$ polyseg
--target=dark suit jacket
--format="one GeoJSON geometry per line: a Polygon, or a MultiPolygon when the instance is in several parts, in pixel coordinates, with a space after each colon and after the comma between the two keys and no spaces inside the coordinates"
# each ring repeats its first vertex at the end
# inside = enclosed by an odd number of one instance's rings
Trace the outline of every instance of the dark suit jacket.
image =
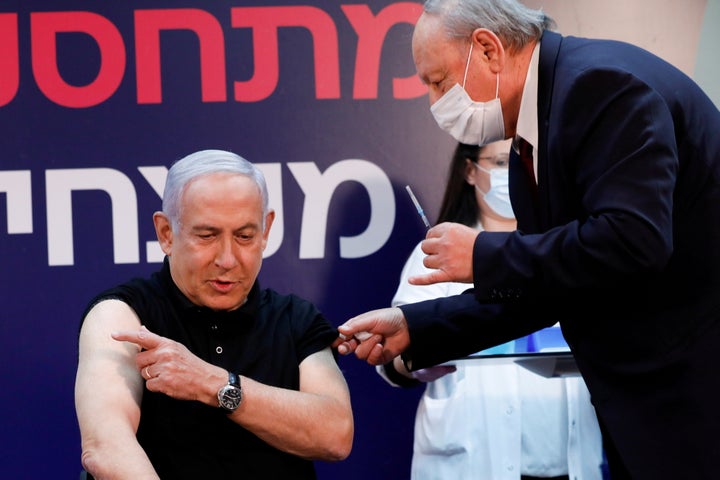
{"type": "Polygon", "coordinates": [[[720,478],[720,376],[720,112],[692,80],[668,63],[639,48],[619,42],[582,39],[546,32],[541,41],[538,87],[538,166],[539,188],[534,198],[516,157],[511,159],[511,195],[519,230],[511,233],[480,232],[473,251],[474,294],[401,306],[410,325],[411,347],[404,355],[417,369],[514,338],[559,320],[609,437],[634,479],[720,478]]]}

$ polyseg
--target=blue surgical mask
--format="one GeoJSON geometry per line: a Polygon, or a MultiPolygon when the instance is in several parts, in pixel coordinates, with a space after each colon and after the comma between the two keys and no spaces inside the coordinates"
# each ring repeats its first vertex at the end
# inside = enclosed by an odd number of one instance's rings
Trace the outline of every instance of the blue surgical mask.
{"type": "Polygon", "coordinates": [[[506,168],[495,168],[488,170],[476,163],[475,166],[482,171],[488,173],[490,181],[490,189],[484,193],[476,183],[475,188],[481,193],[486,204],[496,213],[502,217],[510,219],[514,218],[514,215],[509,195],[509,170],[506,168]]]}
{"type": "Polygon", "coordinates": [[[474,102],[465,90],[465,84],[473,46],[471,42],[462,86],[457,83],[431,106],[431,112],[439,126],[459,142],[471,145],[482,145],[505,139],[504,124],[501,103],[498,95],[499,89],[499,74],[497,75],[496,92],[496,98],[487,102],[474,102]]]}

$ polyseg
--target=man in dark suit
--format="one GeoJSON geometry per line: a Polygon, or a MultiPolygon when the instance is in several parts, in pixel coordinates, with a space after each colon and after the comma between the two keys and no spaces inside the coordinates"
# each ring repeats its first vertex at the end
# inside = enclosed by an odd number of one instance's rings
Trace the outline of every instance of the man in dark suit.
{"type": "Polygon", "coordinates": [[[513,0],[428,0],[414,30],[413,55],[419,76],[428,86],[432,112],[441,127],[463,143],[483,144],[502,138],[516,139],[511,159],[511,197],[519,228],[515,232],[481,232],[449,222],[430,229],[422,246],[431,274],[409,279],[414,285],[456,280],[475,283],[472,293],[370,312],[346,321],[336,344],[343,355],[351,352],[377,366],[400,354],[411,369],[423,368],[515,338],[558,321],[591,393],[604,432],[612,479],[717,479],[716,459],[720,454],[720,188],[720,111],[692,80],[677,69],[648,52],[625,43],[568,37],[552,32],[553,22],[541,11],[529,9],[513,0]]]}

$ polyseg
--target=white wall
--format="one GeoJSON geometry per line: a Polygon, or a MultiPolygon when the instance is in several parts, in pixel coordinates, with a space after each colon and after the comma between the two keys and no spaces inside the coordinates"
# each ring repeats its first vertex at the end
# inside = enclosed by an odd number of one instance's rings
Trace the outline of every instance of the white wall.
{"type": "Polygon", "coordinates": [[[719,51],[720,43],[720,0],[708,0],[701,32],[700,37],[700,41],[695,69],[693,76],[700,85],[713,100],[716,106],[720,107],[720,57],[719,51]]]}
{"type": "Polygon", "coordinates": [[[667,60],[695,79],[716,103],[720,106],[720,66],[718,60],[718,48],[720,44],[720,0],[605,0],[601,2],[596,0],[524,0],[525,4],[533,8],[541,8],[557,22],[557,29],[561,34],[595,38],[608,38],[626,41],[644,48],[667,60]]]}

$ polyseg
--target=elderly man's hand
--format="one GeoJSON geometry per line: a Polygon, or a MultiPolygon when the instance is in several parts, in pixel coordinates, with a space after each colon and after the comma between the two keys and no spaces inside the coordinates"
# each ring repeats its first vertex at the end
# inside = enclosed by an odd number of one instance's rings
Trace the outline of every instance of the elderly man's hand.
{"type": "Polygon", "coordinates": [[[425,266],[434,271],[426,274],[411,276],[408,280],[411,285],[425,285],[443,282],[473,283],[473,277],[472,263],[474,243],[479,231],[475,229],[461,224],[445,222],[430,229],[421,244],[422,251],[427,255],[423,262],[425,266]]]}
{"type": "Polygon", "coordinates": [[[356,357],[367,362],[372,365],[384,364],[403,352],[409,346],[410,341],[407,323],[402,312],[399,308],[394,307],[370,311],[352,318],[339,327],[339,339],[333,344],[341,355],[345,355],[355,352],[356,357]]]}

